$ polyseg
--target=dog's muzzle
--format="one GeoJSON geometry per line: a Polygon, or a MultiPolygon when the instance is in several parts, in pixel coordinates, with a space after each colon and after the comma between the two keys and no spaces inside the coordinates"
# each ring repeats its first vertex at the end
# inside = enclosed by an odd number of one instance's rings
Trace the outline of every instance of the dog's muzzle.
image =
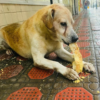
{"type": "Polygon", "coordinates": [[[72,43],[76,42],[78,39],[78,37],[73,36],[72,39],[72,43]]]}
{"type": "MultiPolygon", "coordinates": [[[[75,43],[76,41],[77,43],[78,37],[72,37],[71,43],[75,43]]],[[[65,44],[69,45],[70,43],[68,43],[62,39],[65,44]]]]}

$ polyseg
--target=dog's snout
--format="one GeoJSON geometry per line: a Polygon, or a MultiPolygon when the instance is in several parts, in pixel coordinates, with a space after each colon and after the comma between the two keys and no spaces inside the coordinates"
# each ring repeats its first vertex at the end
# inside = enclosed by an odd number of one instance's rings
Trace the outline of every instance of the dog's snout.
{"type": "Polygon", "coordinates": [[[72,39],[72,43],[77,41],[78,39],[78,37],[73,36],[72,39]]]}

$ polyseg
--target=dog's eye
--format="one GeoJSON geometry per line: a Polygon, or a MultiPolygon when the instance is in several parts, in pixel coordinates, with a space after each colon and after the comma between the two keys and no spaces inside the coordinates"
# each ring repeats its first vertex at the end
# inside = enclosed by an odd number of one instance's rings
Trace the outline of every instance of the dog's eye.
{"type": "Polygon", "coordinates": [[[60,24],[63,26],[67,26],[66,22],[61,22],[60,24]]]}

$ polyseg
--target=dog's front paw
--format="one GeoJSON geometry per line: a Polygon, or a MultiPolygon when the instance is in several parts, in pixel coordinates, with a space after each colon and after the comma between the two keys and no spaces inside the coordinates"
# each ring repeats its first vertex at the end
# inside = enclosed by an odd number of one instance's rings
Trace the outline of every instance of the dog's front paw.
{"type": "Polygon", "coordinates": [[[93,64],[87,62],[83,62],[84,65],[83,66],[84,70],[91,73],[95,73],[95,69],[93,65],[93,64]]]}
{"type": "Polygon", "coordinates": [[[75,80],[79,79],[79,76],[77,72],[70,68],[67,68],[67,72],[64,76],[69,79],[71,80],[75,80]]]}

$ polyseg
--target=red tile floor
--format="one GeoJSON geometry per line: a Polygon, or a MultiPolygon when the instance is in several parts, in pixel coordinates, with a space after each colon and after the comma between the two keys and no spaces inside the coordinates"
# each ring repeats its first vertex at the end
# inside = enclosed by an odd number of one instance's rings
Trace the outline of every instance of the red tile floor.
{"type": "MultiPolygon", "coordinates": [[[[73,17],[75,21],[74,28],[77,33],[79,37],[79,39],[77,43],[79,45],[82,56],[84,61],[90,62],[94,65],[96,69],[96,73],[94,74],[89,74],[83,73],[81,74],[87,77],[84,80],[79,83],[75,83],[65,78],[60,74],[52,70],[45,70],[37,68],[33,66],[33,61],[30,59],[26,59],[14,54],[14,55],[8,56],[4,53],[6,51],[0,52],[0,100],[100,100],[100,83],[99,85],[100,71],[100,39],[100,19],[99,15],[100,9],[96,10],[96,9],[91,8],[87,11],[83,11],[78,15],[73,17]]],[[[54,60],[59,62],[66,66],[69,64],[69,63],[57,57],[55,53],[51,53],[48,57],[45,58],[49,59],[54,60]]],[[[70,53],[70,51],[69,47],[64,44],[65,49],[69,51],[70,53]]]]}

